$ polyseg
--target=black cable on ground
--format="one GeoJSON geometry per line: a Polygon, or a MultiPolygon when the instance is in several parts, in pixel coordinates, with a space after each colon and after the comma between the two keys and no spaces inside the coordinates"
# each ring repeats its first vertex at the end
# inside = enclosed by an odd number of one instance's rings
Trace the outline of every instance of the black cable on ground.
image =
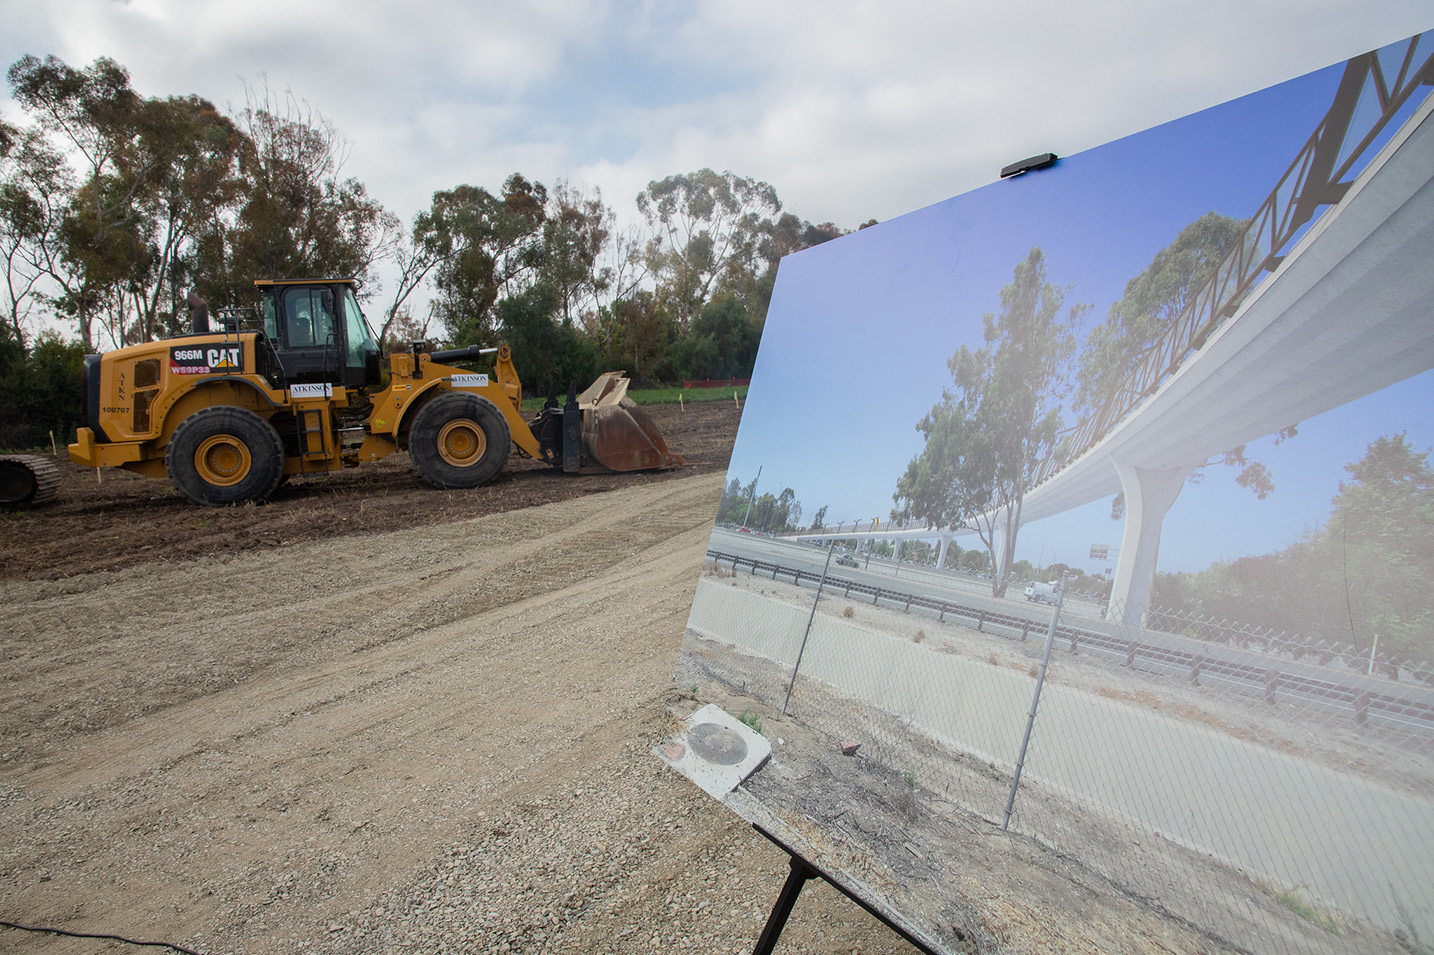
{"type": "Polygon", "coordinates": [[[0,919],[0,926],[31,932],[52,934],[66,937],[115,941],[138,946],[167,948],[182,955],[202,955],[192,950],[172,943],[160,941],[141,941],[110,934],[96,934],[77,932],[57,928],[28,926],[0,919]]]}

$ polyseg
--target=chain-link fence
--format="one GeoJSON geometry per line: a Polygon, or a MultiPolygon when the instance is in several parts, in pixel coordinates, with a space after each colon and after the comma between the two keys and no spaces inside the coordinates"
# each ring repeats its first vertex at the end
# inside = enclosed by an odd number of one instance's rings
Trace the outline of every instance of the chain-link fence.
{"type": "MultiPolygon", "coordinates": [[[[678,680],[711,685],[769,714],[776,726],[820,749],[841,741],[860,743],[860,759],[907,784],[926,810],[846,832],[848,841],[899,839],[909,854],[941,855],[948,820],[1011,831],[1143,906],[1209,937],[1213,948],[1260,952],[1430,951],[1434,932],[1434,702],[1427,668],[1360,658],[1348,648],[1313,646],[1292,636],[1150,609],[1139,626],[1120,624],[1124,609],[1076,599],[1067,611],[1031,600],[1016,586],[998,599],[954,575],[881,566],[836,567],[822,550],[791,541],[744,542],[718,530],[694,602],[678,680]]],[[[789,778],[785,786],[754,776],[752,792],[839,833],[859,793],[834,801],[816,795],[833,787],[818,757],[804,763],[792,742],[776,756],[820,774],[820,786],[789,778]]],[[[892,862],[892,884],[901,884],[900,862],[892,862]]]]}

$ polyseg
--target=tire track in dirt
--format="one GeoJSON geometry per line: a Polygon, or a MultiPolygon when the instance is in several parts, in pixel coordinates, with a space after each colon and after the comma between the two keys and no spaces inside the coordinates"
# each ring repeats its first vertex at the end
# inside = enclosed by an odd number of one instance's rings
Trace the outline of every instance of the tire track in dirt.
{"type": "Polygon", "coordinates": [[[271,665],[312,662],[337,649],[358,650],[392,640],[602,572],[615,539],[630,547],[673,528],[670,512],[693,494],[679,489],[702,482],[680,481],[653,485],[647,505],[621,504],[619,494],[564,502],[551,516],[529,517],[546,509],[491,516],[466,523],[248,554],[223,564],[207,562],[152,573],[124,572],[47,585],[20,583],[0,585],[0,595],[12,610],[11,634],[3,643],[8,675],[0,681],[0,700],[15,719],[0,731],[0,766],[45,757],[34,750],[45,737],[90,732],[245,682],[271,665]]]}
{"type": "MultiPolygon", "coordinates": [[[[535,593],[450,624],[417,632],[363,651],[333,646],[327,659],[292,672],[276,667],[226,692],[179,704],[87,737],[65,740],[62,760],[25,776],[6,811],[6,829],[22,831],[5,853],[14,872],[66,854],[27,833],[53,830],[44,820],[66,818],[61,831],[75,856],[102,857],[118,830],[143,834],[154,871],[168,870],[175,887],[190,882],[194,855],[212,870],[249,858],[248,869],[263,869],[264,846],[294,846],[282,816],[312,811],[327,850],[370,861],[363,869],[388,874],[396,862],[423,854],[412,842],[412,817],[438,815],[451,824],[501,788],[521,784],[534,765],[547,765],[557,751],[577,752],[631,736],[634,710],[661,708],[653,691],[669,677],[720,484],[701,480],[668,483],[637,501],[569,502],[533,519],[547,528],[541,539],[529,535],[483,561],[464,549],[465,528],[451,528],[465,566],[434,579],[432,566],[408,570],[404,605],[462,592],[499,565],[522,575],[527,558],[544,551],[550,573],[524,575],[535,593]],[[160,846],[184,845],[182,866],[167,866],[160,846]],[[660,600],[626,596],[636,587],[657,590],[660,600]],[[413,809],[415,790],[438,805],[413,809]],[[381,849],[385,829],[405,836],[381,849]],[[605,544],[598,558],[591,551],[595,539],[605,544]],[[176,822],[155,823],[155,815],[178,817],[176,822]]],[[[223,623],[253,633],[276,613],[334,617],[336,597],[320,597],[303,604],[225,615],[223,623]]],[[[364,563],[381,564],[403,544],[386,540],[364,563]]],[[[30,886],[51,899],[51,913],[61,886],[52,881],[30,886]]],[[[347,611],[357,619],[374,589],[367,586],[347,611]]],[[[119,910],[132,914],[145,900],[132,899],[119,910]]],[[[433,550],[431,530],[419,545],[433,550]]]]}

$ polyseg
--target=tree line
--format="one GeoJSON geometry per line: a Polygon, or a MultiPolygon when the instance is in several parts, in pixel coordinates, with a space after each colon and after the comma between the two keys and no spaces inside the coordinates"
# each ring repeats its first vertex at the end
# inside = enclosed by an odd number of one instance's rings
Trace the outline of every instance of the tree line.
{"type": "MultiPolygon", "coordinates": [[[[782,487],[775,494],[768,490],[760,495],[756,493],[758,477],[754,476],[752,480],[744,484],[740,479],[733,477],[729,480],[720,499],[716,519],[717,524],[745,527],[758,532],[772,534],[792,533],[802,528],[803,507],[791,487],[782,487]]],[[[819,527],[826,508],[822,507],[816,514],[815,523],[819,527]]]]}
{"type": "Polygon", "coordinates": [[[1178,609],[1214,620],[1229,620],[1278,631],[1289,631],[1338,653],[1343,646],[1374,658],[1377,668],[1392,660],[1421,663],[1426,671],[1434,658],[1434,610],[1431,606],[1429,581],[1434,580],[1434,473],[1426,453],[1415,450],[1403,434],[1381,436],[1370,444],[1362,458],[1345,466],[1350,479],[1341,483],[1324,525],[1281,552],[1217,563],[1198,573],[1157,573],[1152,592],[1152,606],[1178,609]]]}
{"type": "Polygon", "coordinates": [[[405,224],[345,170],[351,147],[321,112],[289,92],[246,86],[243,107],[226,112],[198,95],[145,96],[133,88],[125,67],[107,58],[77,69],[55,57],[24,56],[9,68],[7,77],[24,122],[0,122],[0,254],[6,267],[0,339],[0,384],[10,408],[45,406],[50,394],[72,394],[67,416],[11,421],[0,444],[36,445],[42,424],[66,433],[75,426],[79,363],[85,353],[183,333],[191,289],[215,307],[254,305],[254,279],[357,276],[376,333],[388,349],[426,338],[454,346],[507,340],[526,385],[535,390],[576,380],[582,388],[600,370],[625,368],[639,385],[750,375],[780,257],[845,233],[833,223],[812,224],[786,211],[772,185],[732,173],[704,169],[654,180],[636,199],[639,222],[623,227],[599,191],[560,181],[547,185],[516,172],[495,188],[464,183],[433,193],[431,204],[405,224]]]}

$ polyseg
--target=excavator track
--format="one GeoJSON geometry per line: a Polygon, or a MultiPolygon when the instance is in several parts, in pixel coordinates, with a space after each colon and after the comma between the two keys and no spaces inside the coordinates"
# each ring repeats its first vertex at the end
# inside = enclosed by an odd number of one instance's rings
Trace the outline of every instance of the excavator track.
{"type": "Polygon", "coordinates": [[[13,510],[45,504],[56,497],[60,483],[60,471],[50,460],[40,455],[0,455],[0,509],[13,510]]]}

